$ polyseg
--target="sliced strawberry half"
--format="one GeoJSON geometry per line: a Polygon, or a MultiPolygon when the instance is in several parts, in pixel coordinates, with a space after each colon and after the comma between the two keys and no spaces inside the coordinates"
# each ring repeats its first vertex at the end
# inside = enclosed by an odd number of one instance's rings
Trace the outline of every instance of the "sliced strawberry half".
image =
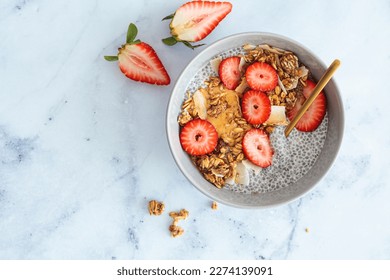
{"type": "Polygon", "coordinates": [[[255,62],[248,67],[245,74],[246,79],[248,84],[252,89],[262,91],[269,91],[274,89],[278,83],[278,76],[276,70],[270,65],[264,62],[255,62]]]}
{"type": "Polygon", "coordinates": [[[247,122],[254,125],[258,125],[266,122],[269,117],[271,113],[271,105],[270,101],[268,97],[265,93],[258,91],[253,90],[249,90],[243,95],[242,100],[242,104],[241,108],[243,117],[247,120],[247,122]]]}
{"type": "Polygon", "coordinates": [[[182,147],[188,154],[193,155],[203,155],[207,154],[211,152],[216,148],[218,141],[218,135],[216,130],[214,126],[209,122],[205,120],[200,119],[192,120],[185,125],[181,131],[180,136],[180,140],[182,147]]]}
{"type": "MultiPolygon", "coordinates": [[[[313,131],[317,129],[321,123],[326,113],[326,98],[324,93],[320,91],[320,93],[296,125],[295,128],[300,131],[305,132],[309,132],[313,131]]],[[[290,121],[294,118],[305,101],[311,95],[312,91],[316,85],[313,81],[307,80],[305,88],[303,90],[303,95],[299,96],[296,101],[295,105],[287,114],[290,121]]]]}
{"type": "Polygon", "coordinates": [[[201,40],[211,33],[216,27],[230,12],[232,8],[232,4],[228,2],[200,1],[191,1],[178,8],[174,14],[163,19],[172,19],[170,24],[171,34],[174,40],[167,38],[163,40],[166,44],[171,45],[179,41],[185,42],[189,44],[188,42],[196,42],[201,40]]]}
{"type": "Polygon", "coordinates": [[[270,141],[269,136],[261,129],[257,129],[255,128],[248,131],[245,135],[243,139],[242,145],[244,154],[246,158],[254,164],[261,167],[266,168],[272,164],[273,150],[270,141]]]}
{"type": "Polygon", "coordinates": [[[230,90],[234,90],[239,84],[241,79],[241,73],[239,69],[241,58],[236,56],[232,56],[234,57],[229,57],[221,61],[220,65],[218,70],[219,76],[222,82],[226,87],[226,88],[230,90]]]}
{"type": "Polygon", "coordinates": [[[127,35],[126,44],[122,45],[117,56],[105,56],[104,58],[108,61],[115,61],[119,60],[119,66],[121,71],[129,78],[136,81],[159,85],[168,85],[170,82],[170,78],[162,63],[153,48],[149,45],[139,40],[135,40],[138,32],[137,27],[132,23],[129,24],[127,35]]]}
{"type": "Polygon", "coordinates": [[[167,85],[171,82],[168,74],[153,48],[149,45],[143,42],[136,44],[127,44],[122,47],[119,51],[118,57],[119,59],[119,66],[122,72],[129,78],[136,81],[144,82],[152,84],[163,85],[167,85]]]}

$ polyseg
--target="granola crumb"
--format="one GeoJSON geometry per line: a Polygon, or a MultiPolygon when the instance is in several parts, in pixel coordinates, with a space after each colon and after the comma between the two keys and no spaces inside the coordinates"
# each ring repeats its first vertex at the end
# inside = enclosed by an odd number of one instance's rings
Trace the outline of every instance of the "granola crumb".
{"type": "Polygon", "coordinates": [[[173,219],[178,221],[179,220],[183,220],[187,218],[189,214],[189,212],[185,209],[181,209],[180,212],[173,212],[173,211],[169,213],[169,216],[173,218],[173,219]]]}
{"type": "Polygon", "coordinates": [[[180,220],[184,220],[188,218],[189,213],[186,209],[182,209],[178,212],[170,212],[169,215],[173,220],[172,224],[169,227],[169,231],[171,232],[171,236],[173,237],[177,237],[182,235],[184,233],[184,229],[177,225],[180,220]]]}
{"type": "Polygon", "coordinates": [[[175,238],[182,235],[184,233],[184,229],[179,226],[178,226],[174,224],[173,224],[169,226],[169,231],[171,232],[171,236],[175,238]]]}
{"type": "Polygon", "coordinates": [[[309,233],[309,228],[307,226],[305,229],[306,234],[307,233],[309,233]]]}
{"type": "Polygon", "coordinates": [[[150,202],[149,200],[148,210],[149,208],[149,213],[150,215],[154,215],[156,216],[160,215],[164,212],[165,206],[163,203],[155,200],[151,200],[150,202]]]}
{"type": "Polygon", "coordinates": [[[217,210],[218,209],[218,205],[217,202],[213,201],[211,207],[213,210],[217,210]]]}

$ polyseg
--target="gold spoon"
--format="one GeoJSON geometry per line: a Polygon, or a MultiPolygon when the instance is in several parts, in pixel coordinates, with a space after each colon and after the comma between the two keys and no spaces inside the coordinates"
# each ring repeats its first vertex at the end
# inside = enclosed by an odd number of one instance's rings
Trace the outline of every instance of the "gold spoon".
{"type": "Polygon", "coordinates": [[[296,115],[287,126],[285,129],[285,136],[288,137],[292,130],[316,98],[326,85],[334,74],[337,69],[340,65],[340,61],[337,59],[335,59],[318,82],[310,96],[304,103],[296,115]]]}

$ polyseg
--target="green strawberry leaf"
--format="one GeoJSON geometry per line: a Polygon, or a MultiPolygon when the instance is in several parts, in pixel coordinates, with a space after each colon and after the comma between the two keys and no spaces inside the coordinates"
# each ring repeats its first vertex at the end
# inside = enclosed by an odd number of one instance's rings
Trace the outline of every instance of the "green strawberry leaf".
{"type": "Polygon", "coordinates": [[[108,61],[117,61],[118,60],[118,56],[104,56],[104,59],[108,61]]]}
{"type": "Polygon", "coordinates": [[[138,39],[134,41],[130,44],[137,44],[141,43],[141,40],[138,39]]]}
{"type": "Polygon", "coordinates": [[[163,18],[162,21],[166,20],[171,19],[173,18],[175,14],[170,14],[172,15],[169,15],[163,18]]]}
{"type": "Polygon", "coordinates": [[[176,44],[177,42],[177,40],[173,37],[167,37],[169,38],[162,39],[162,42],[167,45],[170,46],[172,46],[176,44]]]}
{"type": "Polygon", "coordinates": [[[132,43],[136,37],[138,32],[137,27],[132,23],[131,22],[128,28],[127,35],[127,37],[126,42],[128,43],[132,43]]]}

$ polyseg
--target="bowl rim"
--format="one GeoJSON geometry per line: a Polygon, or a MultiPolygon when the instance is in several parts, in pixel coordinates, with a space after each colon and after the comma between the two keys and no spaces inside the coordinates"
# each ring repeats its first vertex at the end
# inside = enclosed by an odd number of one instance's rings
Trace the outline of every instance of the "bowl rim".
{"type": "Polygon", "coordinates": [[[223,42],[237,37],[254,36],[269,36],[290,42],[296,45],[314,57],[322,67],[327,68],[324,62],[315,54],[305,46],[291,38],[279,34],[268,32],[259,32],[254,31],[250,32],[241,32],[226,36],[214,42],[209,45],[195,56],[189,62],[178,77],[172,89],[166,110],[165,122],[166,128],[166,135],[169,148],[176,164],[189,182],[198,190],[209,198],[225,205],[243,209],[266,209],[288,204],[301,198],[314,189],[317,184],[323,180],[335,163],[336,159],[338,158],[340,149],[342,145],[343,141],[345,126],[344,107],[342,98],[335,77],[332,77],[337,94],[340,108],[339,127],[340,136],[337,142],[337,146],[335,149],[335,155],[324,173],[316,179],[315,183],[304,191],[299,194],[285,200],[268,205],[242,205],[223,200],[198,186],[197,182],[195,182],[183,166],[174,150],[172,141],[169,132],[170,122],[168,118],[170,110],[173,105],[173,94],[181,81],[183,77],[196,61],[201,56],[211,48],[223,43],[223,42]]]}

